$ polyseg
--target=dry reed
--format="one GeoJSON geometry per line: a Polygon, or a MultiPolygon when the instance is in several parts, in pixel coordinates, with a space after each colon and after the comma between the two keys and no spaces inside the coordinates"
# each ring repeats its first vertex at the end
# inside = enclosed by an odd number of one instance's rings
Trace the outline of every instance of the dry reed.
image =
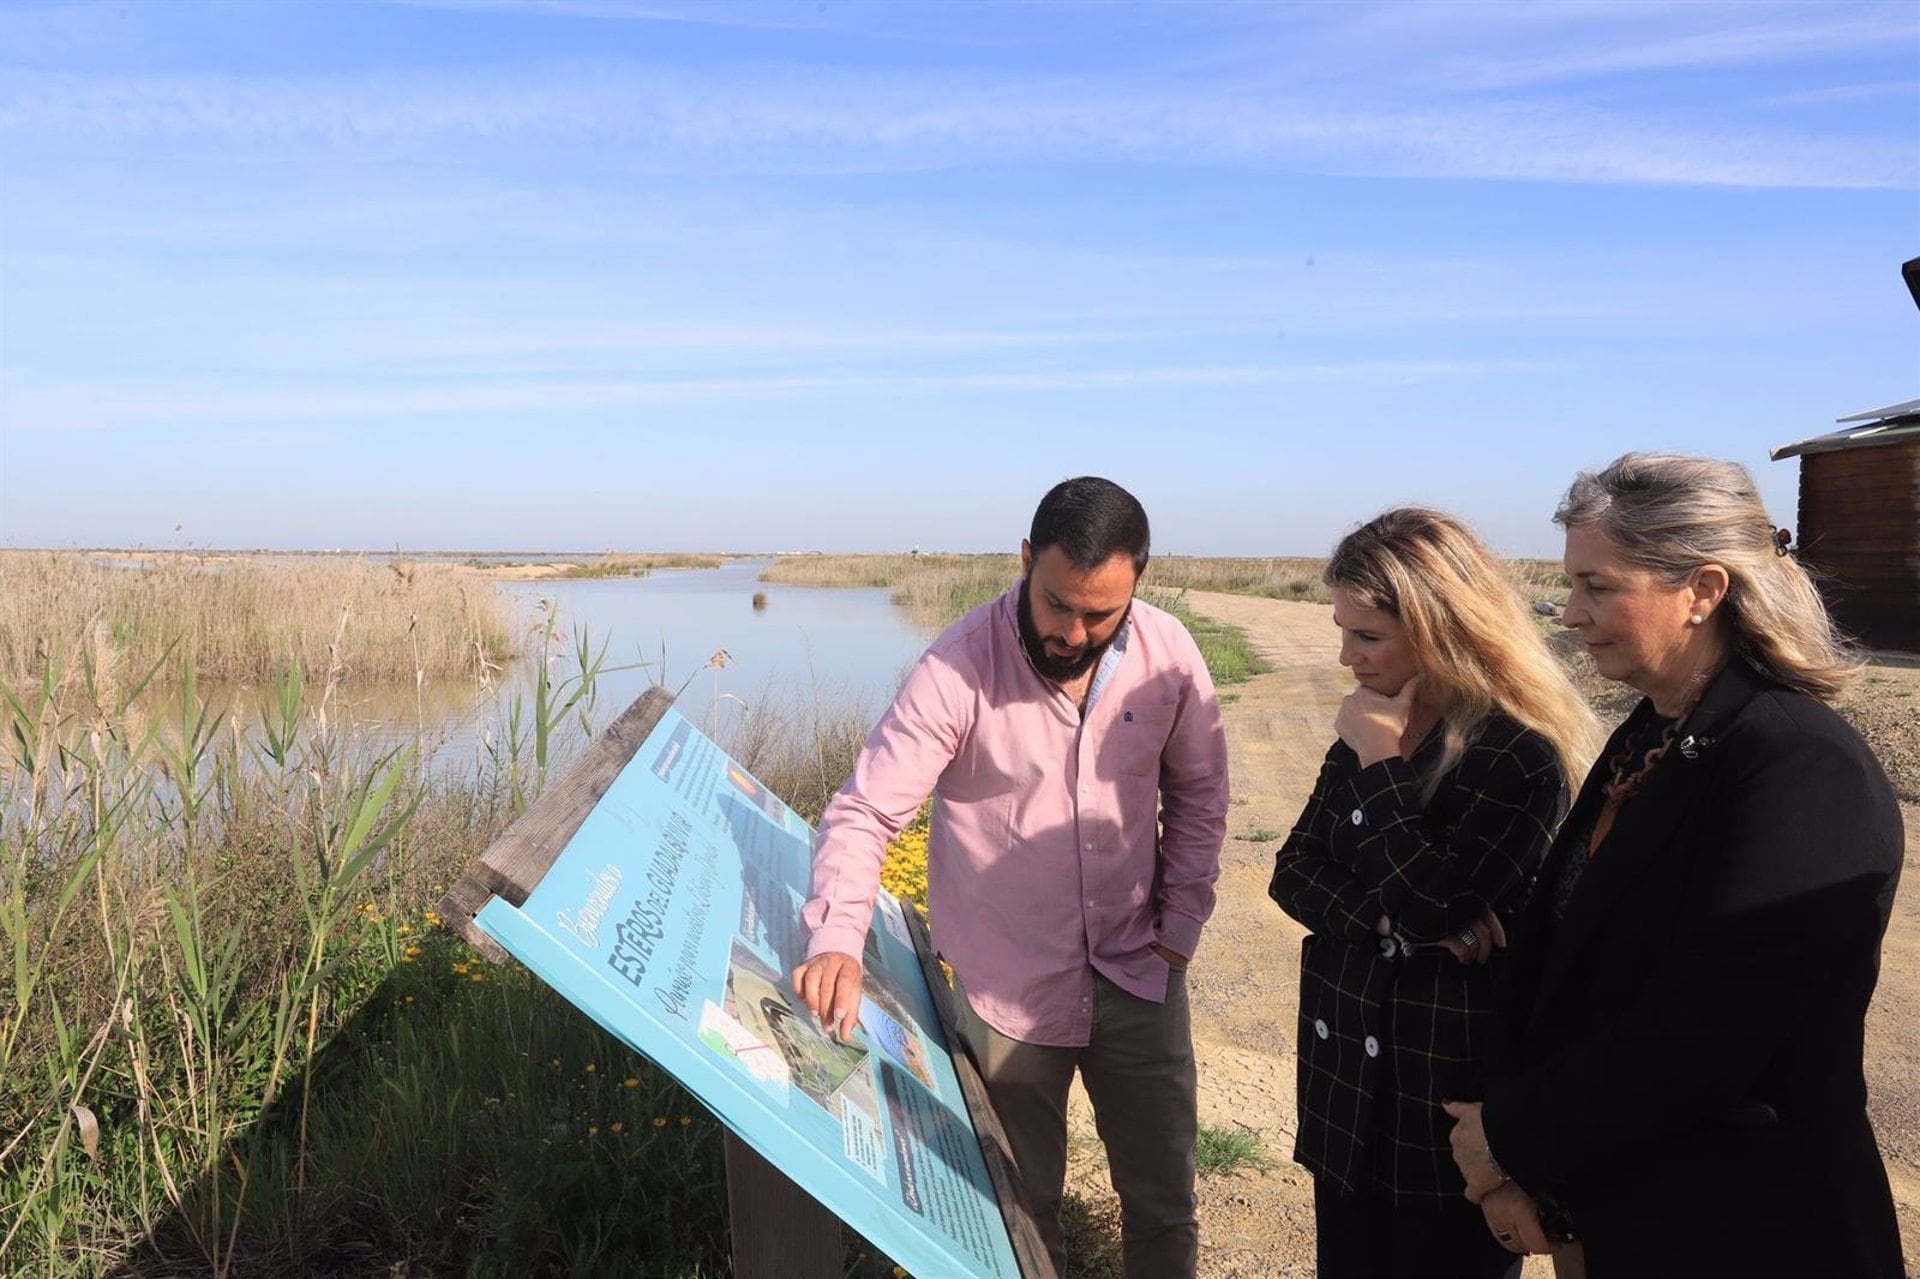
{"type": "MultiPolygon", "coordinates": [[[[908,607],[923,624],[941,625],[1003,590],[1019,573],[1019,561],[1012,555],[889,554],[885,555],[833,555],[785,557],[761,575],[764,580],[799,586],[889,588],[895,602],[908,607]]],[[[1326,561],[1319,557],[1225,557],[1155,556],[1141,582],[1144,589],[1178,593],[1193,590],[1223,592],[1320,603],[1330,603],[1330,594],[1321,577],[1326,561]]],[[[1566,581],[1557,560],[1513,559],[1505,562],[1510,579],[1526,599],[1563,597],[1566,581]]]]}
{"type": "Polygon", "coordinates": [[[596,560],[569,566],[561,576],[574,578],[642,577],[656,569],[712,569],[720,567],[725,562],[721,556],[709,554],[610,552],[596,560]]]}
{"type": "Polygon", "coordinates": [[[826,805],[848,777],[878,710],[865,698],[847,690],[817,690],[810,696],[772,697],[765,689],[746,703],[747,709],[717,736],[726,752],[810,823],[817,822],[826,805]]]}
{"type": "Polygon", "coordinates": [[[848,588],[878,588],[891,590],[893,602],[906,608],[917,623],[936,629],[954,620],[973,607],[999,595],[1019,576],[1019,560],[1013,555],[895,554],[891,555],[831,555],[784,557],[760,575],[762,580],[791,585],[848,588]]]}
{"type": "Polygon", "coordinates": [[[83,648],[137,673],[159,666],[162,680],[182,671],[180,658],[190,657],[201,679],[260,683],[275,678],[292,662],[312,677],[330,671],[345,684],[478,675],[514,652],[510,606],[492,586],[448,566],[359,559],[297,562],[167,555],[117,567],[76,552],[0,552],[0,681],[20,685],[38,680],[49,652],[83,648]]]}
{"type": "Polygon", "coordinates": [[[1196,590],[1255,595],[1283,599],[1328,603],[1330,597],[1320,579],[1325,559],[1301,557],[1216,557],[1160,556],[1150,560],[1144,585],[1175,591],[1196,590]]]}

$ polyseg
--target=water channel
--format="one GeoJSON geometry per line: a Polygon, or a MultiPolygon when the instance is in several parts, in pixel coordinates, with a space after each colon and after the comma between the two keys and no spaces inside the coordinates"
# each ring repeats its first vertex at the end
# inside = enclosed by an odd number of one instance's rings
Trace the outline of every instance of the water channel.
{"type": "Polygon", "coordinates": [[[530,709],[540,636],[549,610],[557,610],[556,642],[549,659],[556,679],[575,671],[573,636],[577,627],[605,657],[590,721],[596,732],[655,682],[678,694],[678,708],[717,738],[764,701],[778,707],[859,708],[876,716],[931,637],[881,590],[785,586],[758,580],[770,561],[733,561],[711,570],[657,570],[642,578],[557,579],[495,583],[513,601],[523,655],[498,672],[492,690],[471,679],[434,681],[416,689],[402,685],[342,690],[337,704],[359,733],[375,741],[424,736],[441,762],[470,760],[502,726],[502,717],[517,698],[530,709]]]}

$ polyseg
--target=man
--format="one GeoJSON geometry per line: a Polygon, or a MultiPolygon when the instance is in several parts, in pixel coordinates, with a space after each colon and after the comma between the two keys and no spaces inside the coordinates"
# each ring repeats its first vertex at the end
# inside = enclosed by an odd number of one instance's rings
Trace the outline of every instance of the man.
{"type": "Polygon", "coordinates": [[[821,820],[805,922],[812,931],[806,959],[792,974],[796,991],[820,1021],[847,1036],[858,1018],[862,952],[886,845],[932,792],[936,801],[928,856],[932,939],[955,971],[961,1027],[1008,1135],[1034,1218],[1058,1268],[1066,1259],[1059,1217],[1066,1159],[1068,1086],[1078,1068],[1092,1103],[1122,1207],[1125,1273],[1133,1279],[1193,1275],[1199,1240],[1194,1208],[1195,1074],[1184,972],[1213,906],[1228,797],[1227,756],[1216,695],[1194,641],[1172,616],[1132,597],[1149,555],[1149,521],[1137,500],[1111,481],[1086,476],[1060,483],[1042,499],[1023,547],[1021,582],[947,629],[915,665],[821,820]]]}

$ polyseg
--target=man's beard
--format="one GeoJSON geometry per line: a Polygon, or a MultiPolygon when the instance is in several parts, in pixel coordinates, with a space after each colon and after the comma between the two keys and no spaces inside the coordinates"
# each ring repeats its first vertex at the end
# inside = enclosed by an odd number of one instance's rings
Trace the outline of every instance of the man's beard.
{"type": "MultiPolygon", "coordinates": [[[[1113,636],[1100,645],[1089,645],[1074,657],[1060,657],[1049,653],[1032,619],[1029,591],[1030,577],[1023,577],[1020,583],[1017,613],[1020,634],[1029,659],[1035,669],[1042,677],[1057,683],[1063,683],[1077,678],[1093,667],[1105,654],[1111,645],[1113,636]]],[[[1120,625],[1115,627],[1113,637],[1118,635],[1125,622],[1124,616],[1120,625]]]]}

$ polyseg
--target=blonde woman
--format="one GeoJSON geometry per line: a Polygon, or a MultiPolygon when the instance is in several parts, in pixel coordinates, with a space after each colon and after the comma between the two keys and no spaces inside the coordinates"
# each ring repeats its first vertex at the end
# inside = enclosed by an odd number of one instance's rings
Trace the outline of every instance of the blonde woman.
{"type": "Polygon", "coordinates": [[[1501,916],[1517,908],[1563,809],[1568,778],[1582,771],[1595,734],[1593,720],[1495,559],[1464,525],[1439,512],[1407,507],[1378,516],[1340,541],[1325,571],[1341,636],[1340,659],[1358,683],[1335,717],[1336,734],[1310,798],[1278,856],[1269,893],[1289,915],[1307,927],[1300,982],[1297,1161],[1314,1172],[1319,1275],[1502,1275],[1516,1260],[1490,1236],[1450,1157],[1444,1099],[1479,1096],[1481,1060],[1492,1014],[1490,957],[1505,942],[1501,916]]]}
{"type": "Polygon", "coordinates": [[[1827,705],[1857,670],[1805,573],[1780,547],[1748,472],[1734,463],[1631,453],[1575,481],[1559,511],[1572,589],[1563,624],[1578,631],[1601,674],[1646,694],[1603,751],[1553,847],[1515,939],[1483,1104],[1456,1105],[1455,1155],[1491,1232],[1518,1252],[1577,1235],[1587,1275],[1905,1275],[1894,1205],[1865,1105],[1863,1026],[1904,853],[1902,822],[1890,783],[1860,736],[1827,705]]]}

